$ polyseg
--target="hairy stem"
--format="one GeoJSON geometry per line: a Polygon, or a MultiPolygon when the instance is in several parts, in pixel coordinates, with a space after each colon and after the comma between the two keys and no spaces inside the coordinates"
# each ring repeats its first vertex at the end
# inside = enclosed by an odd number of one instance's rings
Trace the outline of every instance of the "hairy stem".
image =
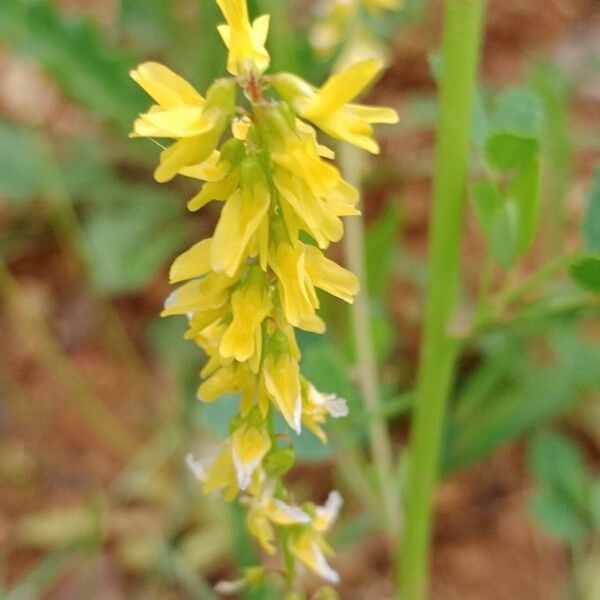
{"type": "Polygon", "coordinates": [[[428,571],[431,548],[431,533],[433,496],[438,469],[440,447],[447,400],[454,380],[458,342],[451,337],[450,331],[459,289],[460,271],[459,255],[471,130],[473,103],[485,7],[485,0],[446,0],[445,5],[442,74],[440,88],[440,113],[438,127],[438,145],[434,181],[433,209],[430,236],[430,268],[425,315],[424,333],[414,410],[406,495],[406,528],[397,568],[401,597],[406,600],[422,600],[428,596],[428,571]]]}
{"type": "MultiPolygon", "coordinates": [[[[369,437],[371,454],[385,508],[387,520],[392,534],[396,536],[399,530],[400,510],[396,492],[392,483],[393,463],[393,449],[385,417],[381,406],[375,350],[370,326],[369,309],[369,300],[365,259],[365,234],[363,216],[355,216],[345,219],[345,253],[349,269],[358,277],[362,284],[362,288],[355,298],[351,309],[356,355],[358,362],[358,376],[362,399],[369,417],[369,437]]],[[[345,143],[339,147],[340,161],[345,179],[360,190],[362,164],[361,151],[345,143]]]]}

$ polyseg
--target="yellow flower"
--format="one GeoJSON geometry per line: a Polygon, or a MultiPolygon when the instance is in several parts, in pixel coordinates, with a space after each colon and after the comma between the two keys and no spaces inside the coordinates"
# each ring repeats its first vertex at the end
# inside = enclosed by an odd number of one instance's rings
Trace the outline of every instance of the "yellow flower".
{"type": "Polygon", "coordinates": [[[352,273],[331,260],[327,259],[319,249],[313,246],[303,245],[305,250],[306,259],[305,263],[308,276],[314,286],[349,303],[353,303],[353,297],[358,293],[360,285],[358,278],[352,273]]]}
{"type": "Polygon", "coordinates": [[[277,277],[279,290],[284,312],[289,323],[296,327],[300,327],[303,322],[310,322],[315,315],[315,309],[319,305],[313,285],[306,275],[304,247],[299,244],[295,246],[285,241],[274,241],[269,250],[269,265],[277,277]]]}
{"type": "Polygon", "coordinates": [[[232,458],[237,477],[238,485],[241,490],[247,489],[250,484],[253,473],[260,465],[263,459],[271,447],[271,439],[264,426],[256,426],[249,424],[244,424],[234,431],[231,437],[231,444],[232,458]]]}
{"type": "Polygon", "coordinates": [[[232,357],[241,362],[249,360],[254,354],[256,350],[256,332],[272,309],[272,304],[268,284],[262,271],[257,267],[252,267],[245,282],[232,294],[230,302],[232,313],[232,320],[224,334],[219,349],[221,356],[228,358],[232,357]]]}
{"type": "Polygon", "coordinates": [[[355,189],[341,182],[334,190],[338,192],[337,197],[334,193],[325,197],[319,197],[314,194],[306,182],[299,178],[289,171],[282,169],[276,169],[273,179],[281,198],[283,215],[291,237],[297,238],[296,230],[303,229],[315,239],[321,248],[327,248],[330,242],[337,242],[342,238],[344,230],[342,220],[338,217],[360,213],[354,207],[358,199],[355,189]]]}
{"type": "Polygon", "coordinates": [[[253,71],[260,74],[268,68],[271,59],[265,48],[270,18],[267,14],[257,18],[251,25],[249,19],[246,0],[216,0],[228,24],[217,27],[219,32],[229,51],[227,70],[234,75],[245,75],[253,71]]]}
{"type": "Polygon", "coordinates": [[[159,108],[166,109],[192,108],[203,109],[206,100],[188,82],[165,66],[154,62],[147,62],[138,66],[136,70],[131,70],[130,75],[158,104],[153,107],[154,111],[159,108]]]}
{"type": "Polygon", "coordinates": [[[332,491],[329,496],[324,506],[314,508],[314,515],[310,524],[299,526],[291,529],[288,541],[290,551],[298,560],[327,581],[334,584],[339,582],[339,574],[327,563],[327,556],[334,554],[322,535],[327,532],[338,515],[343,503],[340,494],[336,491],[332,491]]]}
{"type": "Polygon", "coordinates": [[[348,408],[346,400],[339,398],[334,394],[325,394],[320,392],[309,382],[303,379],[302,382],[302,421],[323,443],[327,443],[327,437],[325,431],[319,426],[324,424],[328,415],[334,418],[340,418],[348,415],[348,408]]]}
{"type": "Polygon", "coordinates": [[[247,157],[242,166],[241,185],[226,202],[214,233],[210,256],[212,269],[217,272],[223,272],[231,277],[235,274],[244,260],[249,256],[252,249],[250,245],[254,235],[258,233],[271,201],[270,193],[257,161],[255,157],[247,157]]]}
{"type": "Polygon", "coordinates": [[[252,371],[246,363],[242,364],[234,362],[220,366],[218,359],[208,365],[212,366],[216,364],[218,368],[208,376],[207,372],[203,369],[203,376],[208,378],[200,384],[198,391],[198,397],[201,401],[210,403],[217,400],[226,394],[231,394],[240,393],[242,396],[242,413],[246,413],[251,406],[256,387],[256,377],[252,371]]]}
{"type": "Polygon", "coordinates": [[[204,275],[210,271],[210,250],[212,238],[207,238],[197,243],[177,258],[171,267],[170,272],[170,283],[176,283],[195,278],[204,275]]]}
{"type": "Polygon", "coordinates": [[[186,461],[189,468],[196,478],[202,482],[203,493],[208,494],[224,491],[225,499],[229,501],[233,500],[238,495],[239,491],[237,476],[233,463],[230,444],[226,442],[217,454],[207,459],[196,460],[191,454],[188,454],[186,461]]]}
{"type": "Polygon", "coordinates": [[[233,278],[223,274],[210,272],[205,277],[189,281],[172,292],[166,301],[162,316],[179,315],[187,315],[191,313],[201,313],[220,308],[229,300],[229,288],[235,284],[240,276],[236,273],[233,278]]]}
{"type": "Polygon", "coordinates": [[[249,530],[258,540],[265,551],[270,554],[275,554],[275,534],[273,525],[286,526],[311,523],[311,517],[300,508],[289,504],[280,499],[274,497],[275,485],[274,480],[266,480],[250,487],[250,496],[243,500],[249,505],[247,521],[249,530]]]}
{"type": "Polygon", "coordinates": [[[156,63],[145,63],[130,75],[160,104],[152,106],[149,112],[141,115],[134,124],[134,132],[131,136],[144,137],[164,137],[178,140],[160,154],[160,164],[155,173],[156,180],[160,182],[169,181],[183,168],[200,163],[208,159],[214,151],[233,114],[235,105],[235,81],[223,79],[214,83],[208,91],[206,100],[187,82],[165,67],[156,63]]]}
{"type": "Polygon", "coordinates": [[[331,76],[319,90],[315,88],[297,76],[287,73],[276,74],[271,82],[281,96],[294,107],[299,116],[308,120],[332,137],[343,140],[374,153],[379,153],[379,147],[373,138],[373,129],[371,125],[375,123],[395,123],[399,120],[397,114],[393,109],[348,103],[363,91],[381,71],[382,63],[376,60],[366,60],[331,76]]]}
{"type": "Polygon", "coordinates": [[[301,433],[302,402],[298,362],[287,352],[274,351],[266,354],[263,365],[262,374],[265,387],[268,394],[288,424],[297,434],[301,433]]]}

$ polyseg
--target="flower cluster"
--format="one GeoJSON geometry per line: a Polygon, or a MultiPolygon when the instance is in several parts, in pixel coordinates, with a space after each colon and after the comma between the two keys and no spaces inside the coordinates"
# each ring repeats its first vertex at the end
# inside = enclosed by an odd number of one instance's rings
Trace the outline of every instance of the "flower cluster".
{"type": "Polygon", "coordinates": [[[330,161],[335,153],[318,142],[314,125],[333,137],[377,153],[371,124],[395,122],[397,116],[393,110],[349,103],[374,79],[382,65],[368,60],[332,77],[319,90],[289,72],[265,77],[270,59],[265,47],[269,24],[268,15],[250,22],[245,0],[216,0],[227,22],[218,29],[229,51],[227,69],[232,77],[219,79],[202,96],[190,84],[161,64],[144,63],[131,76],[157,103],[135,121],[133,136],[165,138],[175,141],[161,153],[155,179],[163,183],[179,175],[204,182],[198,193],[187,204],[193,212],[215,201],[223,204],[213,237],[200,241],[176,259],[170,271],[171,282],[181,284],[166,301],[164,315],[185,315],[190,323],[186,335],[205,351],[208,359],[202,371],[198,397],[204,402],[215,402],[226,393],[240,395],[239,413],[230,425],[230,436],[211,458],[197,460],[190,456],[187,462],[207,493],[222,493],[227,500],[238,499],[248,507],[247,526],[267,553],[274,553],[278,537],[286,554],[333,583],[339,578],[325,558],[332,552],[323,537],[341,509],[341,496],[333,491],[324,506],[297,504],[280,479],[294,463],[293,450],[276,431],[276,412],[297,435],[304,425],[326,443],[323,426],[328,416],[336,418],[348,414],[345,400],[320,392],[300,374],[295,328],[320,333],[326,328],[319,316],[319,289],[351,303],[359,285],[356,276],[324,256],[323,250],[343,237],[343,217],[357,214],[358,195],[330,161]]]}
{"type": "Polygon", "coordinates": [[[338,63],[345,64],[352,64],[353,59],[359,60],[366,57],[382,59],[386,63],[388,56],[388,50],[378,39],[366,24],[362,16],[364,14],[377,16],[385,11],[397,11],[403,6],[403,0],[321,0],[317,7],[317,20],[310,33],[310,43],[321,56],[328,57],[340,50],[338,63]],[[345,40],[352,40],[342,48],[345,40]]]}

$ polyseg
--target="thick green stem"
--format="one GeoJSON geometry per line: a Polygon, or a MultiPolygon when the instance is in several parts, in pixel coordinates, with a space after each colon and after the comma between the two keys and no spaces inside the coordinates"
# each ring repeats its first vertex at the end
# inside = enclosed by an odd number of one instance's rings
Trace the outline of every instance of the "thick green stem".
{"type": "Polygon", "coordinates": [[[450,333],[458,295],[460,275],[460,248],[466,180],[471,134],[472,110],[486,0],[446,0],[445,7],[442,73],[440,89],[440,109],[432,220],[430,236],[430,267],[423,340],[410,447],[410,459],[406,495],[406,526],[398,566],[398,580],[403,600],[422,600],[428,596],[428,571],[431,548],[431,531],[433,496],[438,469],[440,444],[447,401],[454,378],[458,345],[450,333]]]}
{"type": "MultiPolygon", "coordinates": [[[[345,253],[349,269],[362,281],[362,288],[356,297],[351,311],[353,325],[359,383],[364,404],[369,415],[369,432],[371,455],[377,475],[390,532],[394,535],[398,534],[400,512],[396,492],[392,484],[393,464],[393,450],[386,421],[381,406],[375,350],[370,326],[368,290],[366,286],[367,278],[365,259],[365,237],[364,222],[362,216],[353,216],[345,220],[345,253]]],[[[362,157],[359,149],[344,143],[339,149],[340,162],[346,179],[359,189],[362,169],[362,157]]]]}

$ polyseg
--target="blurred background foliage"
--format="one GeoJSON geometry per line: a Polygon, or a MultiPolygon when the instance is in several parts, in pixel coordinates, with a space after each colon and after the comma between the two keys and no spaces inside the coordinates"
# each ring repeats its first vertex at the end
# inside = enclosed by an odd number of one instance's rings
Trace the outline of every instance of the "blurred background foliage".
{"type": "MultiPolygon", "coordinates": [[[[184,322],[156,318],[168,289],[166,272],[173,257],[211,229],[215,214],[186,215],[185,202],[196,190],[188,181],[159,187],[150,178],[158,149],[147,141],[127,139],[132,120],[148,103],[127,75],[141,60],[161,60],[203,89],[224,70],[225,53],[215,28],[221,17],[210,0],[0,0],[0,442],[0,589],[7,598],[214,598],[211,584],[256,561],[255,550],[243,532],[239,510],[201,495],[182,463],[187,451],[208,452],[235,410],[236,398],[201,407],[194,397],[202,355],[181,339],[184,322]]],[[[474,122],[471,201],[464,247],[464,297],[456,328],[465,341],[444,444],[434,587],[436,598],[551,598],[561,590],[583,598],[600,598],[600,168],[593,169],[600,156],[600,13],[592,1],[491,3],[483,79],[474,122]],[[470,558],[474,549],[483,557],[474,573],[470,558]],[[487,586],[505,570],[497,590],[487,586]],[[535,568],[517,569],[510,557],[535,568]]],[[[398,486],[404,478],[404,446],[418,351],[423,287],[427,277],[426,232],[435,123],[435,78],[443,67],[436,54],[440,3],[408,0],[401,11],[370,23],[393,49],[392,65],[370,98],[399,108],[402,123],[384,134],[382,157],[370,162],[364,179],[369,295],[384,404],[399,455],[398,486]]],[[[333,429],[331,445],[324,447],[309,433],[293,441],[303,462],[292,473],[293,485],[320,500],[332,483],[349,499],[336,535],[344,598],[389,597],[391,582],[388,543],[380,530],[373,476],[361,448],[368,422],[355,381],[352,335],[345,310],[332,302],[324,303],[328,336],[301,335],[304,373],[319,387],[348,398],[352,415],[333,429]]],[[[310,49],[308,30],[315,17],[315,1],[250,0],[252,14],[271,13],[273,69],[294,71],[316,84],[322,81],[337,57],[321,58],[310,49]]],[[[261,588],[248,597],[269,598],[274,592],[261,588]]]]}

